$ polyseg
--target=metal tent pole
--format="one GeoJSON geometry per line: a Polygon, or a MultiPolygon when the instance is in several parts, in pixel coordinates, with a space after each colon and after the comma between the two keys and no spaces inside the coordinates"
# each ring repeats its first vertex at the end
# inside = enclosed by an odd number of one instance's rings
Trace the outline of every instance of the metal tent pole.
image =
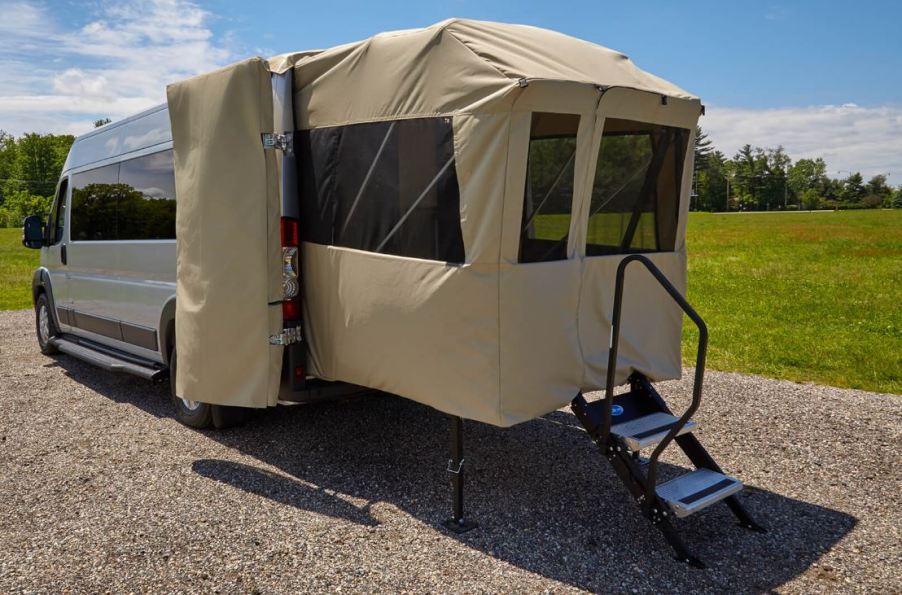
{"type": "Polygon", "coordinates": [[[447,470],[451,475],[453,517],[442,523],[446,528],[456,533],[463,533],[476,528],[477,524],[464,518],[464,474],[463,467],[464,463],[463,446],[463,419],[457,416],[450,416],[451,459],[450,457],[447,470]]]}

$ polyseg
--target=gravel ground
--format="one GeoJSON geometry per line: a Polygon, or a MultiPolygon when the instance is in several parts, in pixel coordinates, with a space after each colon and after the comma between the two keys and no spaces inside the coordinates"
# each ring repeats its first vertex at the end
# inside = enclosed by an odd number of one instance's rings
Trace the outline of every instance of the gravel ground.
{"type": "MultiPolygon", "coordinates": [[[[36,348],[30,311],[0,312],[0,592],[295,592],[300,591],[531,592],[535,591],[672,592],[902,592],[902,529],[899,449],[902,433],[902,397],[820,387],[732,374],[709,373],[699,422],[701,439],[725,469],[748,483],[741,500],[770,532],[762,535],[740,529],[722,504],[678,523],[685,540],[710,567],[699,571],[673,560],[664,540],[640,516],[617,479],[567,409],[507,430],[474,423],[467,424],[468,511],[481,527],[459,537],[438,527],[449,508],[446,417],[415,403],[387,396],[264,411],[238,429],[203,433],[180,426],[171,417],[165,387],[91,368],[68,356],[43,357],[36,348]]],[[[678,407],[688,403],[689,378],[658,387],[678,407]]],[[[684,461],[671,454],[667,472],[684,461]]]]}

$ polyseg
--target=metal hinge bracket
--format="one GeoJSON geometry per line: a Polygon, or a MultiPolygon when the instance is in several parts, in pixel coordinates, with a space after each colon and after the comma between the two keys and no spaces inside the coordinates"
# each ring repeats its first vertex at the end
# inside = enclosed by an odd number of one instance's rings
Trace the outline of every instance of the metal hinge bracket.
{"type": "Polygon", "coordinates": [[[293,146],[292,135],[289,133],[262,133],[262,141],[264,149],[272,149],[281,150],[284,154],[289,154],[293,153],[293,146]]]}
{"type": "Polygon", "coordinates": [[[295,327],[287,328],[283,329],[281,333],[277,335],[271,335],[268,342],[272,345],[289,345],[304,341],[300,325],[295,327]]]}

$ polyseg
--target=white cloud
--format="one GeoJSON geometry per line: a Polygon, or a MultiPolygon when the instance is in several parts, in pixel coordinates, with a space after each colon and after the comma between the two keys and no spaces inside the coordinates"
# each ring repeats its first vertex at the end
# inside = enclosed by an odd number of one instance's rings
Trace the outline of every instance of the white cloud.
{"type": "Polygon", "coordinates": [[[3,2],[4,19],[0,23],[0,128],[17,135],[26,132],[82,133],[92,128],[92,120],[103,117],[120,118],[165,101],[165,86],[171,82],[214,69],[236,58],[226,43],[216,40],[208,25],[211,15],[188,0],[103,1],[86,23],[67,26],[53,19],[52,12],[37,1],[3,2]]]}
{"type": "Polygon", "coordinates": [[[823,157],[827,163],[829,176],[846,177],[848,171],[860,171],[865,177],[881,173],[891,173],[890,183],[898,185],[902,182],[902,106],[864,107],[850,103],[839,106],[826,105],[820,106],[762,109],[751,109],[708,106],[707,115],[699,122],[718,149],[730,157],[744,144],[765,147],[783,146],[793,159],[823,157]]]}

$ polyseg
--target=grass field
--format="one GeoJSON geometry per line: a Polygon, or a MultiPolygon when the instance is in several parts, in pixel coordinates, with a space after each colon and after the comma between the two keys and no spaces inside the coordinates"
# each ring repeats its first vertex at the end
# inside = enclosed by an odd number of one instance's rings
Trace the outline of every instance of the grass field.
{"type": "MultiPolygon", "coordinates": [[[[709,369],[746,372],[779,378],[902,394],[902,210],[801,213],[691,214],[688,231],[689,271],[689,298],[710,327],[709,369]]],[[[30,289],[31,272],[38,264],[38,252],[20,246],[21,230],[0,228],[0,309],[31,308],[30,289]]],[[[684,359],[694,361],[694,327],[687,324],[684,340],[684,359]]]]}
{"type": "MultiPolygon", "coordinates": [[[[902,210],[796,213],[694,214],[690,217],[687,238],[689,258],[689,300],[705,318],[710,330],[709,367],[720,370],[750,372],[772,377],[902,394],[902,210]]],[[[694,329],[687,328],[684,338],[684,361],[693,361],[694,329]]]]}
{"type": "Polygon", "coordinates": [[[39,264],[39,251],[25,248],[21,245],[22,229],[0,228],[0,310],[31,308],[31,284],[32,272],[39,264]]]}

